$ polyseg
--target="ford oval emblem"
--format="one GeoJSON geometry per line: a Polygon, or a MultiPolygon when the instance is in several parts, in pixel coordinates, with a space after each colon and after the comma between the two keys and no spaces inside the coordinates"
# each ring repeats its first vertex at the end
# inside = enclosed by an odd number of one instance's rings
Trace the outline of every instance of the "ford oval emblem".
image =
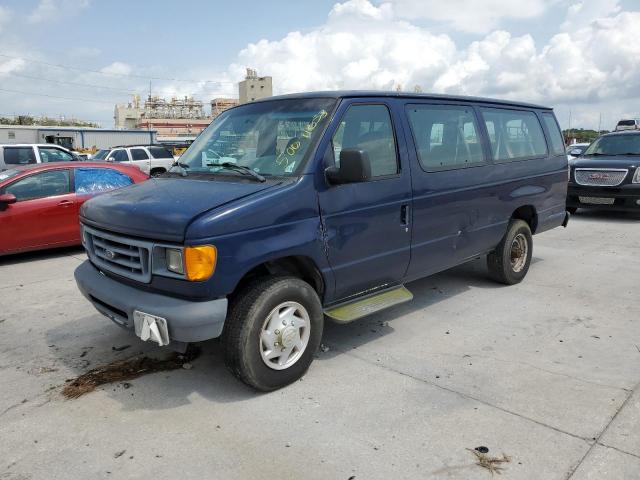
{"type": "Polygon", "coordinates": [[[116,256],[116,255],[113,251],[105,249],[104,251],[104,255],[110,260],[113,260],[116,256]]]}

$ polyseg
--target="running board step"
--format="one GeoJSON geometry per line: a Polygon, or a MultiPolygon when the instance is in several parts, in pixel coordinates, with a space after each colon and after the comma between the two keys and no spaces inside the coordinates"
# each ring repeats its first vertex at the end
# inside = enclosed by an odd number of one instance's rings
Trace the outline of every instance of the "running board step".
{"type": "Polygon", "coordinates": [[[329,308],[324,311],[326,315],[338,323],[348,323],[363,317],[393,306],[412,300],[414,295],[402,285],[378,292],[329,308]]]}

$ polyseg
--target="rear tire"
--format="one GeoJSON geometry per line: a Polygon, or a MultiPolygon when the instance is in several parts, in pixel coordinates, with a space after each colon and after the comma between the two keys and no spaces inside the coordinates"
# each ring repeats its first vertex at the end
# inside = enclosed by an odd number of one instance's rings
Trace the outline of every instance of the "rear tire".
{"type": "Polygon", "coordinates": [[[155,168],[157,169],[152,169],[150,172],[150,176],[152,177],[156,177],[161,175],[164,173],[166,173],[166,170],[162,168],[155,168]]]}
{"type": "Polygon", "coordinates": [[[511,285],[519,283],[527,274],[531,262],[532,252],[532,234],[529,226],[524,220],[512,220],[509,225],[507,232],[495,250],[487,256],[487,263],[490,277],[494,280],[507,285],[511,285]]]}
{"type": "Polygon", "coordinates": [[[301,378],[309,367],[321,341],[324,318],[320,300],[316,292],[309,284],[295,277],[277,277],[275,278],[260,278],[247,285],[233,300],[222,336],[222,346],[226,365],[241,381],[260,391],[271,391],[285,386],[301,378]]]}

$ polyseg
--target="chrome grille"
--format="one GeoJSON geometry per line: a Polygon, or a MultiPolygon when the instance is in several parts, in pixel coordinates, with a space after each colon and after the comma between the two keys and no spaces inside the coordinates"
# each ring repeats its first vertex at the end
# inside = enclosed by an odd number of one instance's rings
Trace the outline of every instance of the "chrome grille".
{"type": "Polygon", "coordinates": [[[138,281],[147,283],[151,280],[150,257],[152,249],[152,243],[134,239],[82,226],[83,243],[92,262],[101,269],[138,281]]]}
{"type": "Polygon", "coordinates": [[[581,169],[579,168],[575,170],[575,179],[578,184],[588,186],[616,186],[621,184],[628,174],[628,169],[581,169]]]}

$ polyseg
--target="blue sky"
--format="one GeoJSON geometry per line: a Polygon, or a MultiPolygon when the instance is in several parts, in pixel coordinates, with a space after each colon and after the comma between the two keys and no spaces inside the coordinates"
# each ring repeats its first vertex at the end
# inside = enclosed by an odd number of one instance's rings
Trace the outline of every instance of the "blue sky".
{"type": "Polygon", "coordinates": [[[480,95],[537,102],[554,106],[561,122],[566,128],[571,111],[572,126],[596,127],[602,114],[605,129],[622,116],[640,116],[640,41],[640,4],[631,0],[440,0],[342,0],[227,2],[188,1],[6,0],[0,2],[0,114],[39,114],[75,116],[112,126],[113,104],[126,102],[134,91],[146,96],[151,76],[153,93],[170,96],[190,94],[206,102],[215,96],[234,96],[246,66],[257,68],[260,74],[273,75],[276,93],[339,88],[413,89],[416,85],[426,92],[480,95]],[[75,68],[56,68],[45,63],[75,68]]]}

